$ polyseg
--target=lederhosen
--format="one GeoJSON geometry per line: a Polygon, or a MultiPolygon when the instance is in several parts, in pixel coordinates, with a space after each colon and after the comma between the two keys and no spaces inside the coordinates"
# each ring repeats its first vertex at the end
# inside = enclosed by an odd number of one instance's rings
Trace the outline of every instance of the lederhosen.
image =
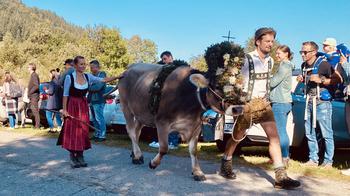
{"type": "Polygon", "coordinates": [[[252,94],[254,89],[254,84],[256,80],[266,80],[266,96],[268,96],[270,91],[270,74],[272,67],[272,63],[270,59],[268,62],[268,72],[262,73],[255,73],[254,64],[253,60],[250,54],[245,54],[249,64],[249,76],[247,96],[247,103],[244,108],[244,114],[238,117],[238,118],[234,129],[241,131],[246,130],[253,124],[258,124],[262,122],[274,121],[274,117],[271,106],[269,102],[266,98],[252,98],[252,94]]]}
{"type": "MultiPolygon", "coordinates": [[[[61,141],[58,141],[58,144],[61,144],[63,148],[72,151],[83,151],[91,148],[91,144],[89,138],[89,127],[86,125],[74,119],[70,118],[65,118],[63,128],[63,133],[61,133],[61,141]]],[[[69,94],[67,106],[67,112],[72,116],[86,122],[89,122],[89,110],[86,95],[88,91],[88,87],[85,89],[79,89],[75,88],[74,83],[74,78],[72,74],[70,74],[71,83],[69,91],[69,94]]],[[[88,77],[85,73],[86,82],[89,83],[88,77]]]]}

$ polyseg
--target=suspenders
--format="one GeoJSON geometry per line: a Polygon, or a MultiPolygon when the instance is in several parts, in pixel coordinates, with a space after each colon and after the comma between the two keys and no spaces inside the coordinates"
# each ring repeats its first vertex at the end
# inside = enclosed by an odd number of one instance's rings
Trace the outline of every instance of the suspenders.
{"type": "Polygon", "coordinates": [[[268,62],[268,72],[262,73],[255,73],[254,64],[252,57],[250,54],[246,54],[246,58],[248,59],[249,67],[249,73],[248,90],[246,100],[249,101],[251,100],[254,86],[255,80],[267,80],[266,83],[266,95],[268,96],[270,92],[270,74],[272,67],[272,65],[271,58],[268,62]]]}

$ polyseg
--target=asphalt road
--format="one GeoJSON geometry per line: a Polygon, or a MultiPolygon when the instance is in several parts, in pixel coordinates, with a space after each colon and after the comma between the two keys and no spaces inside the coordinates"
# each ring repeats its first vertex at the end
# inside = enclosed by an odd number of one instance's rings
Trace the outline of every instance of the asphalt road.
{"type": "MultiPolygon", "coordinates": [[[[92,149],[86,151],[86,159],[89,164],[88,168],[71,169],[68,162],[68,153],[55,145],[56,140],[42,137],[33,137],[9,131],[0,130],[0,195],[80,195],[84,196],[93,195],[299,195],[350,195],[350,184],[323,179],[316,179],[303,176],[290,175],[302,182],[302,186],[296,190],[275,190],[272,185],[274,173],[256,168],[239,165],[234,165],[237,172],[237,179],[232,181],[227,180],[216,174],[220,164],[204,161],[200,161],[203,170],[207,178],[206,182],[197,182],[192,180],[190,158],[171,156],[166,156],[160,166],[154,170],[148,169],[148,164],[140,165],[132,165],[129,155],[131,150],[121,148],[109,147],[102,145],[94,145],[92,149]]],[[[144,153],[146,164],[155,155],[151,153],[144,153]]]]}

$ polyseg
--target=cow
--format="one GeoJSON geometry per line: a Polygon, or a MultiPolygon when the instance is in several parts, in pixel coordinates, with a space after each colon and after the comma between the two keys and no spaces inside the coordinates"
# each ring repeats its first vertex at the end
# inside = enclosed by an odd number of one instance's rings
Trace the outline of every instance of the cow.
{"type": "Polygon", "coordinates": [[[170,73],[165,80],[161,93],[161,98],[159,103],[159,107],[156,114],[152,113],[149,108],[149,102],[151,98],[149,92],[154,80],[158,75],[163,65],[153,64],[136,63],[128,66],[127,70],[123,73],[118,85],[121,106],[126,120],[126,128],[132,143],[132,151],[131,155],[133,164],[143,164],[144,161],[142,153],[138,143],[141,130],[143,126],[147,126],[156,127],[160,146],[158,154],[149,162],[149,168],[154,169],[160,165],[162,157],[168,152],[168,134],[173,131],[177,131],[185,141],[189,143],[189,150],[192,166],[192,172],[194,180],[198,181],[202,181],[206,180],[205,176],[200,167],[197,156],[197,144],[201,128],[201,117],[204,111],[210,108],[219,113],[223,114],[226,109],[232,110],[229,113],[235,112],[231,105],[227,104],[222,97],[223,92],[210,85],[211,81],[204,76],[206,75],[188,66],[180,66],[170,73]]]}

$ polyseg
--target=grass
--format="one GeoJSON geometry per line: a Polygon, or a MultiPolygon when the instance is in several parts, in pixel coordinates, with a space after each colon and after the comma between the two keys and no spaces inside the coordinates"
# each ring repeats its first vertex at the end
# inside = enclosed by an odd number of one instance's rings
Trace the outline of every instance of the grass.
{"type": "MultiPolygon", "coordinates": [[[[287,172],[301,175],[319,178],[325,178],[334,180],[350,182],[350,176],[345,176],[340,173],[340,169],[349,168],[350,166],[350,151],[346,150],[335,151],[334,164],[335,167],[328,169],[317,167],[309,167],[302,165],[301,161],[294,160],[290,160],[288,170],[287,172]]],[[[272,164],[268,163],[269,160],[267,147],[243,147],[241,150],[241,155],[234,158],[234,164],[240,164],[255,167],[259,167],[268,170],[273,170],[272,164]]],[[[215,143],[207,143],[199,142],[198,144],[199,160],[205,160],[219,162],[223,154],[217,150],[215,143]]],[[[125,148],[130,149],[131,143],[127,135],[126,134],[110,133],[107,136],[107,140],[101,143],[107,146],[125,148]]],[[[9,130],[17,133],[26,134],[33,136],[57,138],[59,134],[57,133],[48,133],[47,130],[36,130],[29,128],[19,128],[21,129],[9,130]]],[[[187,144],[180,144],[178,150],[170,150],[168,154],[184,157],[189,157],[188,146],[187,144]]],[[[148,146],[149,141],[140,141],[140,147],[143,151],[157,153],[159,149],[152,148],[148,146]]]]}

